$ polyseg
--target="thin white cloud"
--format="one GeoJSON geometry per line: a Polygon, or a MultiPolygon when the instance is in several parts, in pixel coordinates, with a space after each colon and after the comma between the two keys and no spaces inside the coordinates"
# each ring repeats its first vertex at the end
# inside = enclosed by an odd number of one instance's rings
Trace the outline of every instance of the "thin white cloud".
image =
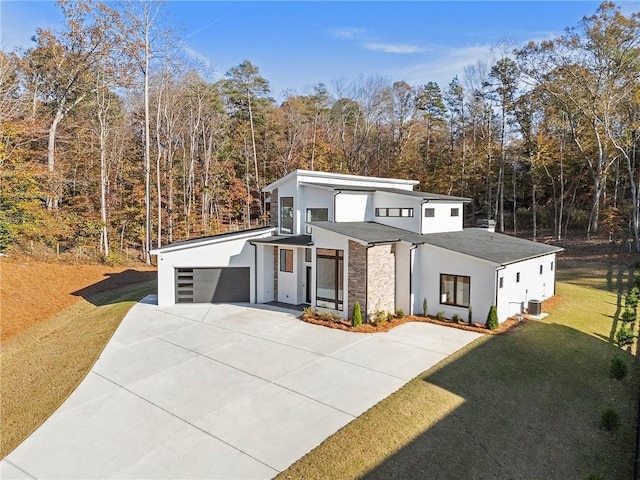
{"type": "Polygon", "coordinates": [[[329,31],[330,36],[334,38],[345,39],[356,39],[362,36],[365,32],[365,30],[360,28],[343,28],[341,29],[334,29],[329,31]]]}
{"type": "Polygon", "coordinates": [[[192,60],[208,69],[214,68],[211,61],[208,57],[192,48],[188,46],[184,45],[182,49],[187,56],[192,60]]]}
{"type": "Polygon", "coordinates": [[[456,48],[448,47],[430,49],[430,53],[424,61],[392,72],[388,72],[393,78],[402,78],[410,84],[415,85],[425,84],[430,81],[436,82],[444,89],[456,74],[460,79],[464,75],[464,67],[475,64],[479,61],[491,61],[492,55],[492,49],[491,45],[474,45],[456,48]]]}
{"type": "Polygon", "coordinates": [[[402,44],[382,43],[370,42],[364,44],[364,48],[368,50],[396,54],[410,54],[421,53],[427,50],[423,47],[407,44],[402,44]]]}

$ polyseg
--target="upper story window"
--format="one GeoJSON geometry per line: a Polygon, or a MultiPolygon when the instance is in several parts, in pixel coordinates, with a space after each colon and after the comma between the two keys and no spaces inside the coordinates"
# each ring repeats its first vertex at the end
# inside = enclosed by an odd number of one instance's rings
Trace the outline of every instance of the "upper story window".
{"type": "MultiPolygon", "coordinates": [[[[308,208],[306,211],[306,222],[324,221],[328,221],[328,208],[308,208]]],[[[311,233],[311,227],[307,226],[306,229],[306,233],[309,234],[311,233]]]]}
{"type": "Polygon", "coordinates": [[[459,208],[455,207],[453,208],[451,208],[451,217],[458,217],[459,215],[459,208]]]}
{"type": "Polygon", "coordinates": [[[435,217],[435,208],[425,208],[424,213],[424,217],[428,218],[432,218],[435,217]]]}
{"type": "Polygon", "coordinates": [[[375,208],[375,216],[380,217],[414,217],[414,208],[375,208]]]}
{"type": "Polygon", "coordinates": [[[282,197],[279,199],[280,203],[280,232],[292,234],[293,232],[293,197],[282,197]]]}

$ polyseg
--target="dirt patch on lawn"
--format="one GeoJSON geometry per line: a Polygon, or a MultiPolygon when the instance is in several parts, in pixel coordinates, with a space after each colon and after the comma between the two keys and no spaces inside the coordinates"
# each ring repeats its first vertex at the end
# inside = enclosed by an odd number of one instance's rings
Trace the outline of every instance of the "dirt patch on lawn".
{"type": "Polygon", "coordinates": [[[156,275],[155,267],[139,264],[123,267],[111,267],[104,265],[79,264],[75,265],[39,262],[28,259],[0,258],[0,342],[39,323],[45,322],[54,315],[66,309],[82,298],[97,306],[101,304],[101,293],[154,279],[156,275]]]}

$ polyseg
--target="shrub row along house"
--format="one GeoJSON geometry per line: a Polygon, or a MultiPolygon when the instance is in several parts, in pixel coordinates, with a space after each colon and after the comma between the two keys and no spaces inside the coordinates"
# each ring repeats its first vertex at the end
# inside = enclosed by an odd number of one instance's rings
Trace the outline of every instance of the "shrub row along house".
{"type": "Polygon", "coordinates": [[[530,301],[550,298],[555,292],[555,256],[562,248],[495,233],[484,228],[463,228],[463,206],[470,199],[414,191],[415,181],[297,170],[263,188],[270,194],[271,226],[228,233],[170,244],[151,252],[158,256],[158,296],[160,305],[191,302],[200,303],[238,302],[265,303],[275,301],[294,305],[307,304],[348,318],[355,302],[359,302],[364,313],[403,311],[408,314],[443,312],[448,317],[458,316],[466,320],[473,313],[474,320],[484,322],[491,306],[496,305],[500,322],[526,309],[530,301]]]}

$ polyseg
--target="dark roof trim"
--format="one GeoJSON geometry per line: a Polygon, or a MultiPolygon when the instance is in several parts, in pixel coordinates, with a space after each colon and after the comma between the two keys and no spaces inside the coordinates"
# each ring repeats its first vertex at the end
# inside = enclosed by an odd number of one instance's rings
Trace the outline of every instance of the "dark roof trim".
{"type": "Polygon", "coordinates": [[[250,240],[250,243],[255,244],[269,244],[278,245],[301,246],[309,246],[313,245],[310,235],[295,235],[293,236],[279,236],[269,237],[252,240],[250,240]]]}
{"type": "Polygon", "coordinates": [[[276,227],[259,227],[253,228],[226,232],[219,234],[180,241],[169,244],[156,249],[151,250],[150,254],[156,254],[165,250],[192,246],[218,240],[231,239],[236,236],[241,236],[249,234],[255,234],[266,233],[271,230],[274,231],[276,227]]]}
{"type": "Polygon", "coordinates": [[[472,200],[470,198],[453,196],[419,191],[387,187],[379,187],[348,185],[340,185],[317,183],[300,182],[301,186],[314,186],[324,188],[331,189],[337,192],[380,192],[421,198],[425,200],[438,201],[447,201],[468,203],[472,200]]]}

